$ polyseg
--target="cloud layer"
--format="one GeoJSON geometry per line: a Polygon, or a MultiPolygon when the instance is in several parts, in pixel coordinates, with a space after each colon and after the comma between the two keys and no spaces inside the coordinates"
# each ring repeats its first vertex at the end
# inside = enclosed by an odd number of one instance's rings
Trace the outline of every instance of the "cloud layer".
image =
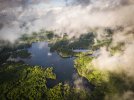
{"type": "MultiPolygon", "coordinates": [[[[111,46],[115,46],[123,42],[124,43],[124,47],[122,48],[122,52],[121,54],[111,55],[110,51],[105,48],[107,47],[102,47],[100,50],[100,56],[93,60],[93,65],[102,70],[105,70],[113,72],[118,72],[122,71],[126,73],[128,77],[130,77],[134,78],[134,23],[134,0],[72,0],[70,6],[64,6],[60,7],[54,6],[51,4],[51,0],[0,0],[0,40],[7,40],[11,42],[13,42],[17,39],[23,34],[25,33],[30,34],[31,32],[38,31],[43,28],[56,31],[58,33],[63,33],[65,32],[69,34],[69,36],[74,36],[91,31],[91,29],[102,28],[108,27],[109,28],[115,29],[120,26],[123,27],[123,30],[114,32],[112,39],[113,40],[111,46]]],[[[81,86],[82,82],[81,78],[80,80],[76,81],[77,86],[81,86]]],[[[99,35],[100,31],[98,31],[99,35]]],[[[125,100],[127,99],[122,99],[125,100]]]]}
{"type": "Polygon", "coordinates": [[[79,34],[87,32],[90,28],[99,27],[111,27],[122,26],[126,27],[129,26],[134,25],[133,14],[134,16],[134,1],[132,0],[74,0],[73,2],[74,4],[70,6],[64,7],[54,7],[50,4],[50,0],[1,0],[0,3],[0,39],[3,39],[12,41],[16,39],[20,36],[20,34],[26,33],[30,33],[34,31],[38,31],[42,28],[57,30],[59,32],[66,32],[71,36],[75,34],[79,34]],[[12,40],[10,37],[7,36],[12,36],[12,40]],[[52,6],[48,6],[50,7],[47,6],[50,5],[52,6]]]}

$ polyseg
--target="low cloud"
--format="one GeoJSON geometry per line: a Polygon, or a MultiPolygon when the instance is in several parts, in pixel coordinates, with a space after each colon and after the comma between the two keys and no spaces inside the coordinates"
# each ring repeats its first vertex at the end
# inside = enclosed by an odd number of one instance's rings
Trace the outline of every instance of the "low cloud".
{"type": "Polygon", "coordinates": [[[124,30],[117,32],[117,30],[114,34],[112,39],[113,39],[112,43],[110,47],[110,48],[112,47],[121,46],[117,44],[123,43],[124,45],[122,47],[120,52],[113,54],[115,55],[111,54],[110,50],[105,47],[105,46],[100,49],[100,51],[99,56],[95,59],[93,61],[93,65],[102,70],[105,70],[113,72],[121,72],[121,71],[125,72],[128,77],[130,77],[134,78],[134,50],[133,51],[134,47],[134,28],[125,28],[124,30]]]}
{"type": "MultiPolygon", "coordinates": [[[[78,35],[91,31],[92,29],[96,31],[95,29],[97,28],[101,29],[106,28],[116,29],[118,27],[123,27],[123,30],[120,30],[114,31],[112,38],[112,42],[111,47],[117,46],[118,44],[123,43],[124,45],[120,53],[119,53],[112,55],[110,51],[107,47],[102,47],[100,50],[99,56],[95,59],[92,62],[94,66],[102,70],[104,70],[112,72],[117,72],[117,73],[122,71],[125,72],[128,77],[134,78],[134,18],[133,20],[134,12],[134,0],[73,0],[72,4],[69,6],[64,7],[66,6],[59,7],[51,5],[50,0],[0,0],[0,40],[7,40],[11,42],[13,42],[17,39],[23,34],[25,33],[29,34],[35,31],[39,32],[38,31],[43,28],[48,30],[52,30],[56,32],[57,33],[64,33],[66,32],[70,37],[78,35]]],[[[129,91],[123,94],[121,100],[131,99],[133,92],[129,91]]],[[[79,79],[76,79],[74,83],[77,88],[83,88],[83,80],[78,78],[79,79]]],[[[97,30],[97,34],[101,33],[97,30]]],[[[118,96],[114,98],[118,98],[120,96],[116,95],[118,96]]],[[[103,30],[102,33],[103,35],[103,30]]]]}
{"type": "Polygon", "coordinates": [[[132,91],[127,91],[122,94],[117,94],[112,97],[112,98],[107,96],[106,95],[105,100],[133,100],[134,96],[134,92],[132,91]]]}
{"type": "Polygon", "coordinates": [[[47,3],[47,5],[51,5],[50,1],[46,0],[11,0],[13,1],[5,0],[7,1],[1,0],[0,4],[3,5],[0,9],[1,10],[0,15],[0,26],[1,24],[0,33],[0,39],[4,39],[5,40],[9,39],[9,41],[13,41],[18,38],[21,34],[26,33],[30,33],[34,31],[38,31],[43,28],[56,31],[58,33],[65,32],[69,34],[69,36],[73,36],[76,34],[80,34],[88,32],[91,28],[102,27],[111,27],[109,28],[120,26],[126,27],[134,25],[133,15],[134,13],[134,4],[133,0],[98,0],[90,0],[90,3],[89,0],[76,0],[75,2],[79,3],[78,4],[65,7],[46,6],[47,3]],[[14,38],[10,40],[10,36],[8,39],[7,37],[11,35],[14,35],[14,38]],[[86,4],[88,4],[83,6],[84,2],[86,4]],[[5,36],[4,34],[6,34],[6,38],[5,36]]]}

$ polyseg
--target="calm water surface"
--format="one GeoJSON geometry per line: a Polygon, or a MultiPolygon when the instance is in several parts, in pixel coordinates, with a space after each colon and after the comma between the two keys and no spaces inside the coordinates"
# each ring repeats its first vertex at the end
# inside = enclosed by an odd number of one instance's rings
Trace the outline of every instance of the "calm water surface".
{"type": "Polygon", "coordinates": [[[59,56],[56,52],[51,53],[50,51],[50,47],[48,47],[48,43],[46,42],[40,42],[36,43],[33,43],[31,47],[27,50],[32,54],[32,57],[28,59],[23,60],[25,61],[25,63],[32,65],[39,65],[43,67],[53,67],[54,69],[54,73],[55,73],[57,78],[56,79],[56,80],[51,82],[50,80],[48,85],[51,85],[49,86],[56,84],[60,82],[71,82],[73,80],[73,76],[75,73],[74,64],[73,62],[74,58],[63,58],[59,56]]]}

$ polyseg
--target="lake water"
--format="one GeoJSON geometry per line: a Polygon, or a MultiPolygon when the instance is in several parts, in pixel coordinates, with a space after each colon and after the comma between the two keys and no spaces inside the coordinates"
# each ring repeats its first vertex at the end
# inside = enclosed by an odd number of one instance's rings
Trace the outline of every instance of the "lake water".
{"type": "Polygon", "coordinates": [[[73,77],[75,73],[74,64],[73,60],[75,59],[73,58],[63,58],[56,53],[58,52],[55,52],[51,53],[50,51],[50,47],[48,47],[48,43],[46,42],[40,42],[36,43],[33,43],[31,47],[27,49],[29,50],[28,51],[32,54],[32,57],[28,59],[23,60],[25,61],[25,63],[32,65],[39,65],[43,67],[53,67],[54,69],[54,73],[55,73],[57,78],[56,79],[55,81],[49,80],[49,84],[50,86],[56,84],[58,84],[60,82],[71,82],[73,79],[73,77]]]}
{"type": "Polygon", "coordinates": [[[55,52],[51,53],[50,51],[50,47],[49,47],[47,42],[38,42],[36,43],[32,43],[32,45],[29,49],[28,47],[28,51],[32,54],[31,58],[25,59],[23,59],[24,62],[30,65],[34,65],[33,66],[37,65],[41,66],[45,68],[49,67],[53,67],[54,69],[54,71],[53,71],[56,75],[56,80],[54,80],[48,79],[47,82],[47,86],[50,88],[61,82],[64,83],[68,83],[73,86],[75,86],[75,82],[76,82],[80,85],[79,86],[83,85],[81,86],[87,87],[85,88],[89,90],[93,90],[93,86],[89,83],[87,79],[79,76],[75,68],[74,69],[74,64],[73,60],[75,59],[74,57],[68,58],[63,58],[60,56],[59,56],[57,52],[55,52]],[[77,82],[80,81],[79,83],[77,82]]]}

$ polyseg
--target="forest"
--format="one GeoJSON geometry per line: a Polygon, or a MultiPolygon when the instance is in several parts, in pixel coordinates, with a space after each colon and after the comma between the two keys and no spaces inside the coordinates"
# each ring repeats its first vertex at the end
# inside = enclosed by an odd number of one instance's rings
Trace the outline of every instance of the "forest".
{"type": "Polygon", "coordinates": [[[114,73],[97,69],[92,63],[93,60],[96,59],[96,56],[93,56],[94,52],[105,45],[112,55],[116,54],[118,52],[122,52],[120,48],[124,45],[122,44],[121,44],[115,47],[110,47],[111,41],[111,31],[107,33],[107,37],[103,40],[97,40],[95,43],[94,38],[97,34],[90,32],[79,37],[81,38],[74,38],[74,37],[70,39],[67,34],[64,33],[62,38],[51,31],[40,31],[42,32],[36,33],[35,32],[31,35],[23,35],[20,39],[16,41],[16,45],[9,46],[10,44],[11,43],[6,43],[7,45],[2,46],[1,48],[0,58],[1,60],[0,65],[1,63],[0,72],[0,99],[3,100],[26,100],[24,99],[33,100],[69,100],[104,100],[105,98],[110,99],[116,99],[116,97],[114,98],[115,93],[116,94],[121,95],[127,91],[134,91],[134,83],[132,79],[129,79],[129,81],[126,81],[129,77],[124,74],[126,73],[114,73]],[[32,46],[32,43],[44,41],[45,41],[49,42],[50,52],[57,52],[60,56],[64,58],[69,57],[75,57],[74,62],[74,67],[80,76],[87,79],[90,84],[91,84],[93,89],[89,91],[87,91],[86,87],[81,89],[80,87],[80,89],[67,83],[59,83],[53,87],[49,88],[47,84],[48,79],[56,80],[56,75],[53,71],[53,67],[49,67],[45,68],[41,66],[37,65],[38,66],[33,66],[26,64],[22,61],[12,61],[8,58],[16,59],[17,58],[29,58],[33,55],[30,54],[27,49],[32,46]],[[85,52],[74,52],[75,49],[83,50],[84,49],[89,50],[91,51],[85,52]]]}

